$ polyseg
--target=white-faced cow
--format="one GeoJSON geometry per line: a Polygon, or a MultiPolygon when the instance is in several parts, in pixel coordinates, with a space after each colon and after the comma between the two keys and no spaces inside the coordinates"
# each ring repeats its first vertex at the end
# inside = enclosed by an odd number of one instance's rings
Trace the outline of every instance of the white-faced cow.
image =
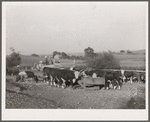
{"type": "Polygon", "coordinates": [[[141,73],[143,74],[140,74],[140,78],[141,82],[145,83],[145,73],[141,73]]]}
{"type": "Polygon", "coordinates": [[[121,72],[119,71],[106,71],[105,76],[105,89],[109,89],[110,84],[112,84],[113,88],[116,89],[118,87],[120,90],[122,86],[122,78],[119,76],[121,76],[121,72]]]}
{"type": "Polygon", "coordinates": [[[82,72],[81,70],[81,75],[83,75],[85,77],[89,76],[95,78],[100,77],[104,77],[105,72],[102,70],[90,70],[92,71],[83,70],[82,72]]]}
{"type": "Polygon", "coordinates": [[[72,85],[72,84],[76,82],[76,81],[79,77],[79,74],[81,74],[77,71],[73,71],[62,69],[52,68],[48,67],[44,67],[43,70],[44,81],[46,80],[46,76],[49,81],[49,86],[51,82],[51,85],[57,86],[55,85],[62,86],[63,89],[65,84],[65,87],[68,83],[72,85]],[[61,84],[65,83],[64,84],[64,85],[61,84]]]}
{"type": "Polygon", "coordinates": [[[125,82],[130,81],[131,85],[132,84],[134,79],[134,81],[138,81],[138,79],[136,75],[133,71],[127,71],[121,70],[121,74],[123,78],[123,82],[127,83],[125,82]]]}
{"type": "Polygon", "coordinates": [[[34,79],[36,82],[37,84],[38,80],[38,77],[31,71],[21,71],[23,72],[19,72],[16,78],[16,82],[18,82],[20,80],[24,82],[26,80],[24,79],[30,78],[34,79]]]}

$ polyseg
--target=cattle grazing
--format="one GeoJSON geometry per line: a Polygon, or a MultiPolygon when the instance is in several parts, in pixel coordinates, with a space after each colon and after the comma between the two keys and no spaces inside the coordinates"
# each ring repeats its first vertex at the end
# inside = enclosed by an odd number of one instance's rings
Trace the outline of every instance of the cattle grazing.
{"type": "Polygon", "coordinates": [[[140,74],[140,78],[141,82],[145,83],[145,73],[141,73],[143,74],[140,74]]]}
{"type": "Polygon", "coordinates": [[[56,69],[48,67],[44,67],[43,70],[43,79],[45,83],[47,79],[49,81],[49,85],[55,85],[55,83],[57,79],[56,77],[58,73],[58,69],[56,69]]]}
{"type": "Polygon", "coordinates": [[[132,78],[133,80],[133,82],[138,82],[138,77],[136,76],[132,78]]]}
{"type": "Polygon", "coordinates": [[[31,71],[21,71],[23,72],[19,72],[16,78],[16,82],[20,81],[19,80],[23,81],[28,78],[31,78],[35,80],[37,84],[38,80],[38,77],[31,71]]]}
{"type": "Polygon", "coordinates": [[[105,76],[105,89],[109,89],[109,87],[110,83],[116,85],[114,84],[118,84],[119,90],[122,86],[122,81],[121,76],[120,78],[121,72],[119,71],[106,71],[105,76]]]}
{"type": "Polygon", "coordinates": [[[100,77],[104,77],[105,73],[103,70],[90,70],[92,71],[83,70],[82,72],[81,70],[81,74],[85,77],[89,76],[95,78],[100,77]]]}
{"type": "Polygon", "coordinates": [[[134,75],[133,71],[127,71],[121,70],[121,74],[123,78],[123,82],[127,83],[125,82],[130,81],[131,85],[132,84],[134,75]]]}
{"type": "Polygon", "coordinates": [[[112,89],[116,89],[118,87],[120,89],[121,89],[121,85],[118,83],[120,82],[115,79],[111,81],[109,81],[111,86],[114,88],[112,89]]]}
{"type": "Polygon", "coordinates": [[[60,72],[57,77],[60,79],[60,77],[63,82],[63,84],[64,82],[67,87],[70,83],[71,86],[73,86],[73,83],[74,85],[79,78],[80,74],[78,71],[61,70],[58,71],[60,72]]]}
{"type": "Polygon", "coordinates": [[[19,68],[15,66],[13,67],[9,67],[11,68],[6,67],[6,75],[17,75],[19,72],[19,68]]]}
{"type": "Polygon", "coordinates": [[[62,69],[52,68],[48,67],[44,67],[43,70],[44,81],[46,80],[45,75],[49,81],[49,86],[51,82],[51,85],[58,85],[63,87],[63,89],[65,84],[66,87],[68,83],[69,84],[73,85],[73,82],[74,84],[79,77],[79,74],[81,74],[77,71],[73,71],[62,69]],[[63,83],[64,85],[62,85],[63,83]]]}

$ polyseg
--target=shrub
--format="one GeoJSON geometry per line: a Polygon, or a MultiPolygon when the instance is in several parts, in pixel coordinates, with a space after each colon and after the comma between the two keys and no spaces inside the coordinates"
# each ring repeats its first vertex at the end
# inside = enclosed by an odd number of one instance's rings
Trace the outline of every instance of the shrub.
{"type": "Polygon", "coordinates": [[[87,58],[91,58],[89,57],[93,58],[96,54],[94,53],[94,49],[90,47],[89,47],[85,49],[84,50],[86,59],[87,58]]]}
{"type": "Polygon", "coordinates": [[[40,56],[36,54],[31,54],[31,56],[38,57],[40,56]]]}
{"type": "Polygon", "coordinates": [[[7,67],[11,67],[19,65],[21,62],[21,58],[19,54],[20,53],[18,53],[14,51],[10,54],[10,55],[6,57],[6,65],[7,67]]]}
{"type": "Polygon", "coordinates": [[[127,50],[127,53],[129,54],[133,53],[131,51],[127,50]]]}
{"type": "Polygon", "coordinates": [[[125,53],[125,51],[124,50],[120,50],[121,53],[125,53]]]}
{"type": "Polygon", "coordinates": [[[111,53],[103,52],[105,53],[101,53],[99,56],[92,58],[94,59],[90,58],[86,60],[87,66],[95,69],[120,69],[120,65],[118,60],[116,59],[112,53],[111,53]]]}

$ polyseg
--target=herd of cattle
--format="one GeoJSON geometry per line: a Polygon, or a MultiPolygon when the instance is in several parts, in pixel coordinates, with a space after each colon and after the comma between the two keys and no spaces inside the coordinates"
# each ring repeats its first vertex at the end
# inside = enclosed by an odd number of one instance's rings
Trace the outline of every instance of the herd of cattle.
{"type": "MultiPolygon", "coordinates": [[[[114,89],[118,88],[121,89],[123,83],[125,83],[129,81],[130,83],[135,82],[141,82],[145,83],[145,73],[137,73],[132,71],[128,71],[120,70],[122,71],[118,71],[94,70],[78,70],[74,68],[64,69],[65,68],[60,68],[44,67],[43,70],[43,82],[49,82],[49,85],[65,88],[71,86],[80,86],[84,88],[88,87],[86,86],[90,86],[94,85],[101,87],[99,88],[109,89],[110,87],[114,89]]],[[[38,76],[35,75],[34,72],[30,71],[19,71],[19,68],[15,67],[11,67],[13,68],[6,68],[6,75],[16,75],[16,82],[21,81],[23,81],[28,78],[33,78],[37,84],[39,80],[38,76]]]]}

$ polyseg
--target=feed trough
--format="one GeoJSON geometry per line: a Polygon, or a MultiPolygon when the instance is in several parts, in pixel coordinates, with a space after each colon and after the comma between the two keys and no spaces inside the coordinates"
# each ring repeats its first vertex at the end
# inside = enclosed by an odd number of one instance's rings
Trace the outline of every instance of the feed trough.
{"type": "Polygon", "coordinates": [[[81,80],[78,81],[78,82],[81,86],[81,88],[82,86],[85,90],[86,86],[102,86],[103,85],[104,87],[105,83],[105,78],[101,77],[96,78],[90,77],[82,77],[81,80]]]}

